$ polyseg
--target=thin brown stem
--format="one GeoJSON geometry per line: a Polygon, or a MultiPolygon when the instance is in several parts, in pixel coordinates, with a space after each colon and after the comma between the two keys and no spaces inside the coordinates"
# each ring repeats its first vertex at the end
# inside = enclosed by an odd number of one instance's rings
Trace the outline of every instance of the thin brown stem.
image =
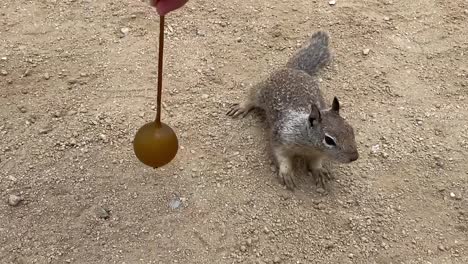
{"type": "Polygon", "coordinates": [[[164,16],[160,16],[160,23],[159,44],[159,48],[158,69],[158,73],[157,94],[157,104],[156,121],[155,119],[156,126],[160,126],[161,124],[161,107],[162,85],[162,81],[163,63],[163,59],[164,37],[164,16]]]}

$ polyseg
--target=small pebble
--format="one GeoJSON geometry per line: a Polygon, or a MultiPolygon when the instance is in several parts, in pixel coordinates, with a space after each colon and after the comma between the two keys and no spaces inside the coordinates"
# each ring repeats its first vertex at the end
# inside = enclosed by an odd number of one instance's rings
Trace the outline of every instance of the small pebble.
{"type": "Polygon", "coordinates": [[[102,141],[104,142],[108,142],[108,139],[106,135],[104,134],[100,134],[99,136],[102,141]]]}
{"type": "Polygon", "coordinates": [[[380,151],[380,147],[378,144],[371,147],[371,153],[374,154],[380,151]]]}
{"type": "Polygon", "coordinates": [[[178,197],[174,197],[176,198],[171,199],[169,203],[169,207],[172,209],[177,209],[181,207],[182,203],[181,199],[178,197]]]}
{"type": "Polygon", "coordinates": [[[59,111],[55,111],[52,113],[52,117],[57,118],[61,117],[61,112],[59,111]]]}
{"type": "Polygon", "coordinates": [[[45,80],[49,80],[50,78],[50,74],[49,73],[45,73],[43,76],[43,77],[45,80]]]}
{"type": "Polygon", "coordinates": [[[248,249],[244,246],[241,246],[240,249],[241,252],[246,252],[247,250],[248,249]]]}
{"type": "Polygon", "coordinates": [[[46,126],[42,128],[39,130],[39,134],[46,134],[52,131],[53,127],[52,129],[52,126],[48,126],[50,125],[46,126]]]}
{"type": "Polygon", "coordinates": [[[320,187],[316,189],[316,192],[320,194],[324,194],[326,192],[325,189],[324,189],[320,187]]]}
{"type": "Polygon", "coordinates": [[[384,21],[389,21],[392,19],[390,17],[386,16],[382,19],[384,19],[384,21]]]}
{"type": "Polygon", "coordinates": [[[363,55],[368,55],[370,53],[370,49],[367,48],[362,50],[363,55]]]}
{"type": "Polygon", "coordinates": [[[332,6],[336,4],[336,0],[331,0],[327,3],[330,3],[328,4],[332,6]]]}
{"type": "Polygon", "coordinates": [[[27,109],[23,106],[19,106],[18,108],[21,113],[26,113],[27,111],[27,109]]]}
{"type": "Polygon", "coordinates": [[[9,174],[8,179],[14,182],[18,181],[17,180],[17,178],[11,175],[10,176],[9,174]]]}
{"type": "Polygon", "coordinates": [[[100,206],[95,209],[95,213],[98,218],[104,219],[108,219],[110,216],[109,212],[108,210],[100,206]]]}
{"type": "Polygon", "coordinates": [[[15,195],[10,195],[8,200],[8,204],[11,206],[15,206],[19,205],[20,202],[23,201],[23,198],[19,196],[15,195]]]}
{"type": "Polygon", "coordinates": [[[206,36],[206,33],[205,32],[201,30],[197,30],[196,33],[198,36],[202,36],[202,37],[206,36]]]}
{"type": "Polygon", "coordinates": [[[462,198],[459,194],[458,197],[455,193],[451,192],[450,195],[451,198],[458,200],[462,200],[462,198]]]}
{"type": "Polygon", "coordinates": [[[5,76],[9,74],[8,73],[6,70],[2,70],[0,71],[1,75],[5,76]]]}
{"type": "Polygon", "coordinates": [[[316,205],[315,208],[319,210],[323,210],[327,207],[322,203],[320,203],[316,205]]]}
{"type": "Polygon", "coordinates": [[[74,84],[78,83],[78,80],[76,79],[70,79],[66,82],[68,82],[68,84],[74,84]]]}
{"type": "Polygon", "coordinates": [[[281,259],[279,257],[275,257],[273,261],[273,263],[277,264],[281,263],[281,259]]]}
{"type": "Polygon", "coordinates": [[[121,28],[120,31],[122,34],[126,35],[129,33],[130,29],[127,27],[123,27],[125,28],[121,28]]]}

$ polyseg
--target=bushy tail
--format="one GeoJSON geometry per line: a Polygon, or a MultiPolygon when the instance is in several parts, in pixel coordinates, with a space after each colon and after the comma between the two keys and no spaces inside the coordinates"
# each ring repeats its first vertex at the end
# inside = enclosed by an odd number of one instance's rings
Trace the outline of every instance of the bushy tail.
{"type": "Polygon", "coordinates": [[[286,66],[290,68],[306,71],[310,75],[316,74],[322,67],[326,66],[331,59],[331,55],[328,46],[329,42],[329,38],[328,34],[322,31],[317,31],[319,32],[314,33],[305,47],[296,52],[296,54],[287,62],[286,66]]]}

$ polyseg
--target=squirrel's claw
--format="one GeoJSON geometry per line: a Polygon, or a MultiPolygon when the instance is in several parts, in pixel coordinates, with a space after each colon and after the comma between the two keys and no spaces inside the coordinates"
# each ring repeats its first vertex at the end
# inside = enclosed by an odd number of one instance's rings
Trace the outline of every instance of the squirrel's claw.
{"type": "Polygon", "coordinates": [[[238,104],[234,104],[231,108],[227,113],[226,115],[230,116],[234,118],[240,116],[243,118],[249,113],[251,109],[241,106],[243,105],[238,104]]]}
{"type": "Polygon", "coordinates": [[[324,189],[325,189],[325,182],[326,182],[330,180],[334,178],[331,175],[328,171],[328,170],[322,168],[319,168],[311,170],[312,175],[315,179],[316,183],[316,185],[324,189]]]}
{"type": "Polygon", "coordinates": [[[281,182],[284,185],[290,190],[294,190],[297,186],[294,180],[294,176],[290,173],[292,172],[286,173],[282,173],[280,172],[279,174],[281,182]]]}

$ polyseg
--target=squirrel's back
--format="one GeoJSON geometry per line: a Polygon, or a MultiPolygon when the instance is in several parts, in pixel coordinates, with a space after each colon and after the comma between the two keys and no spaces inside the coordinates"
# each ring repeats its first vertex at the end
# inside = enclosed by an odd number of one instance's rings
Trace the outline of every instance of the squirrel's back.
{"type": "Polygon", "coordinates": [[[311,103],[314,103],[321,109],[326,107],[314,75],[316,75],[319,70],[327,65],[331,59],[331,54],[329,50],[329,36],[324,31],[318,31],[313,34],[303,47],[296,52],[287,62],[284,66],[271,73],[267,79],[258,83],[250,89],[249,94],[246,99],[242,104],[236,106],[229,114],[233,116],[244,115],[254,108],[258,108],[264,110],[271,121],[276,120],[284,111],[301,109],[308,109],[311,103]]]}
{"type": "Polygon", "coordinates": [[[251,95],[256,107],[263,109],[274,118],[281,112],[287,109],[308,108],[309,104],[314,102],[320,107],[326,107],[319,89],[318,84],[313,76],[322,68],[328,64],[331,58],[331,54],[328,47],[329,39],[328,34],[322,31],[318,31],[312,35],[308,42],[291,57],[285,66],[271,73],[270,77],[252,90],[251,95]]]}

